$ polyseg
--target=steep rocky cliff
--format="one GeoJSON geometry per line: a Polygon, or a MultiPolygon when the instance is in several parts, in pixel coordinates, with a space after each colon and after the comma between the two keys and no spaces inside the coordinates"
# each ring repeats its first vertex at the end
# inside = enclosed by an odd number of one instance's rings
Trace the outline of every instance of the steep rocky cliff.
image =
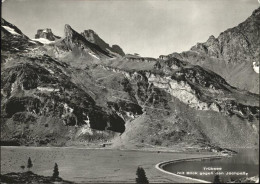
{"type": "MultiPolygon", "coordinates": [[[[206,147],[210,145],[228,146],[240,147],[241,145],[248,146],[254,146],[258,145],[258,132],[259,111],[258,96],[239,91],[227,84],[225,80],[218,75],[210,71],[206,71],[199,67],[185,64],[178,60],[170,61],[165,66],[165,62],[158,63],[153,70],[147,71],[133,71],[130,67],[124,70],[103,65],[98,66],[116,75],[111,77],[105,73],[106,78],[99,81],[100,85],[107,87],[109,91],[120,90],[114,98],[127,102],[131,101],[141,106],[144,112],[141,116],[133,117],[133,120],[126,123],[126,129],[120,138],[115,140],[114,146],[126,148],[136,145],[140,147],[154,146],[165,147],[169,147],[182,144],[183,148],[188,146],[192,147],[196,146],[206,147]],[[119,80],[119,78],[126,78],[120,83],[125,86],[122,90],[116,84],[115,79],[119,80]],[[122,91],[128,92],[129,96],[123,96],[122,91]]],[[[95,72],[100,70],[95,69],[95,72]]]]}
{"type": "Polygon", "coordinates": [[[27,52],[32,48],[39,47],[37,46],[42,45],[41,43],[30,40],[27,36],[22,33],[20,29],[19,29],[14,25],[8,22],[2,18],[1,21],[1,40],[2,38],[1,46],[1,50],[8,52],[27,52]]]}
{"type": "Polygon", "coordinates": [[[54,40],[62,38],[53,34],[51,29],[47,28],[48,29],[41,29],[37,30],[37,34],[35,35],[35,39],[43,38],[47,39],[51,41],[56,41],[54,40]]]}
{"type": "Polygon", "coordinates": [[[102,50],[99,46],[88,41],[81,35],[74,30],[72,29],[70,25],[65,25],[64,32],[65,32],[65,36],[64,41],[67,47],[71,50],[72,50],[75,48],[80,48],[84,50],[85,49],[91,52],[91,51],[94,53],[98,53],[107,56],[109,55],[107,51],[102,50]]]}
{"type": "Polygon", "coordinates": [[[112,47],[108,46],[110,45],[108,44],[103,40],[92,30],[83,30],[85,31],[80,34],[83,36],[84,36],[84,38],[90,42],[95,44],[99,46],[99,47],[105,51],[107,51],[111,53],[113,55],[118,54],[122,56],[126,55],[125,54],[121,48],[119,47],[121,46],[116,45],[112,45],[112,47]]]}
{"type": "Polygon", "coordinates": [[[229,29],[223,32],[216,39],[214,36],[210,36],[208,40],[204,43],[199,43],[194,46],[188,51],[181,53],[172,53],[167,57],[175,57],[180,59],[185,60],[193,64],[199,65],[209,69],[217,73],[227,80],[231,84],[236,87],[254,92],[259,94],[259,79],[260,43],[260,7],[252,13],[252,15],[243,22],[237,26],[229,29]]]}
{"type": "Polygon", "coordinates": [[[40,42],[44,44],[51,44],[55,43],[55,41],[60,39],[62,37],[57,36],[53,34],[51,29],[47,28],[48,29],[41,29],[37,30],[37,34],[35,35],[35,39],[32,40],[40,42]]]}
{"type": "MultiPolygon", "coordinates": [[[[38,57],[21,56],[9,58],[2,70],[1,82],[3,87],[1,91],[2,101],[1,105],[2,119],[1,123],[3,132],[1,134],[2,140],[9,139],[18,141],[22,143],[34,144],[36,140],[36,144],[53,142],[53,140],[57,141],[57,137],[72,139],[77,136],[76,131],[83,131],[80,129],[74,129],[76,135],[68,135],[71,128],[66,127],[84,127],[84,129],[107,130],[122,133],[125,129],[124,125],[125,121],[110,109],[97,106],[92,97],[77,85],[71,81],[69,66],[58,61],[54,60],[46,55],[38,57]],[[14,130],[12,127],[16,127],[14,130]]],[[[64,140],[58,143],[65,143],[64,140]]]]}

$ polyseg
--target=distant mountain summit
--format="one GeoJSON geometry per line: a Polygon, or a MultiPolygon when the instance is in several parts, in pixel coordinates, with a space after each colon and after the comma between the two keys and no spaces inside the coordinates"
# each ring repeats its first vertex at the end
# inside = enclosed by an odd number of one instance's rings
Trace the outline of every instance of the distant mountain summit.
{"type": "Polygon", "coordinates": [[[191,48],[191,50],[202,53],[214,58],[219,58],[223,59],[229,63],[255,62],[259,62],[260,58],[260,36],[259,38],[260,32],[260,7],[252,13],[252,14],[247,20],[235,27],[227,30],[221,33],[218,38],[213,37],[215,36],[210,36],[208,40],[204,43],[199,43],[191,48]]]}
{"type": "Polygon", "coordinates": [[[41,29],[37,30],[37,34],[35,35],[35,39],[33,39],[31,40],[37,41],[43,44],[52,44],[56,41],[60,39],[62,37],[57,36],[53,34],[51,29],[47,28],[45,29],[41,29]]]}
{"type": "Polygon", "coordinates": [[[73,29],[72,29],[70,25],[66,24],[64,28],[65,38],[64,37],[64,42],[70,51],[76,49],[81,52],[84,51],[93,56],[97,58],[104,57],[111,57],[109,54],[109,52],[104,50],[97,45],[92,43],[85,39],[85,37],[80,34],[73,29]]]}
{"type": "Polygon", "coordinates": [[[84,36],[84,38],[90,42],[95,44],[99,46],[102,49],[111,53],[116,53],[122,56],[126,55],[125,54],[121,47],[117,45],[112,45],[112,47],[99,37],[94,31],[89,29],[90,30],[83,30],[85,31],[80,34],[83,36],[84,36]]]}
{"type": "Polygon", "coordinates": [[[217,38],[211,35],[206,42],[202,43],[198,43],[189,50],[181,53],[173,53],[167,56],[168,58],[173,57],[188,61],[193,64],[199,65],[209,69],[217,73],[226,79],[229,83],[238,88],[248,90],[254,93],[259,93],[259,79],[260,43],[260,7],[253,12],[251,16],[237,26],[233,28],[228,29],[220,34],[217,38]]]}
{"type": "Polygon", "coordinates": [[[61,38],[62,37],[57,36],[53,34],[51,29],[47,28],[45,29],[41,29],[37,30],[37,34],[35,35],[35,39],[44,38],[49,40],[50,41],[54,41],[61,38]]]}
{"type": "Polygon", "coordinates": [[[64,38],[55,35],[50,28],[42,29],[37,30],[37,34],[35,35],[35,39],[31,39],[38,42],[39,42],[45,45],[53,45],[53,48],[49,47],[48,52],[49,54],[59,56],[63,55],[67,56],[72,54],[74,56],[70,56],[67,58],[80,57],[85,57],[90,56],[87,58],[91,58],[94,60],[99,60],[102,58],[107,58],[120,57],[125,55],[122,49],[117,45],[113,45],[111,47],[104,41],[92,30],[86,30],[81,34],[74,30],[70,25],[66,24],[64,27],[64,38]]]}

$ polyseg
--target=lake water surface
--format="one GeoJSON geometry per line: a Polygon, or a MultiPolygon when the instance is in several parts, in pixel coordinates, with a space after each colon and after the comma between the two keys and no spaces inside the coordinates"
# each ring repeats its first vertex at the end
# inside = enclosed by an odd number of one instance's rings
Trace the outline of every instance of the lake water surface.
{"type": "Polygon", "coordinates": [[[197,160],[189,161],[182,161],[168,164],[163,166],[163,169],[170,172],[190,177],[204,180],[208,181],[213,182],[216,175],[219,175],[222,182],[226,182],[235,179],[243,178],[249,176],[249,177],[259,175],[259,149],[238,149],[238,154],[231,157],[212,159],[197,160]],[[211,170],[212,168],[217,170],[211,170]]]}

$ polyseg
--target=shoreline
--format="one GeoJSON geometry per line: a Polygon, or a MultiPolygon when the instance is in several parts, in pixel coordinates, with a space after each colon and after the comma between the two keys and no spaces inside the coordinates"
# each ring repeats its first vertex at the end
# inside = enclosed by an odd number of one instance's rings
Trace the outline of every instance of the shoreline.
{"type": "Polygon", "coordinates": [[[89,147],[65,146],[61,147],[47,146],[43,147],[43,146],[6,146],[0,146],[0,148],[24,148],[41,149],[70,149],[87,150],[111,150],[128,151],[135,151],[150,152],[154,152],[171,153],[185,153],[190,154],[188,153],[205,154],[210,154],[214,155],[218,154],[213,152],[207,151],[206,150],[204,151],[198,152],[190,150],[189,151],[185,150],[171,149],[159,149],[154,148],[138,149],[130,149],[124,148],[126,149],[120,148],[102,147],[89,147]]]}
{"type": "Polygon", "coordinates": [[[77,183],[105,183],[122,183],[122,181],[129,183],[134,183],[135,181],[137,167],[140,166],[144,168],[151,183],[190,183],[191,180],[170,175],[157,170],[154,166],[158,163],[167,160],[194,158],[216,157],[217,155],[211,152],[205,153],[159,152],[154,150],[150,151],[142,150],[119,150],[112,149],[106,150],[102,148],[94,149],[89,148],[85,149],[80,148],[72,149],[74,148],[67,149],[68,147],[64,149],[49,147],[22,147],[18,146],[8,147],[5,146],[5,148],[1,149],[2,159],[1,166],[3,166],[3,173],[20,172],[21,170],[18,166],[24,165],[29,156],[31,157],[36,167],[34,168],[33,173],[45,176],[51,176],[53,169],[53,163],[58,163],[61,177],[65,180],[77,183]],[[74,170],[80,171],[75,173],[74,170]],[[94,165],[96,167],[89,167],[94,165]]]}
{"type": "MultiPolygon", "coordinates": [[[[120,148],[111,147],[111,146],[102,147],[101,145],[98,146],[95,144],[91,145],[78,145],[58,146],[34,146],[16,145],[0,145],[0,147],[20,147],[37,148],[67,148],[84,149],[120,149],[120,148]]],[[[141,149],[127,149],[129,148],[122,149],[120,150],[142,150],[146,149],[153,150],[153,149],[157,151],[165,150],[168,148],[166,147],[154,147],[150,148],[148,147],[144,147],[141,149]]],[[[256,147],[254,146],[245,147],[241,146],[243,147],[223,147],[223,149],[228,149],[232,150],[241,149],[259,149],[259,147],[257,145],[256,147]]],[[[196,148],[188,147],[187,146],[188,150],[190,148],[196,150],[196,148]]],[[[205,152],[209,152],[207,151],[205,150],[205,152]]],[[[171,149],[170,147],[169,149],[171,149]]],[[[172,149],[174,149],[173,147],[172,149]]]]}
{"type": "Polygon", "coordinates": [[[224,156],[214,156],[198,158],[193,158],[181,159],[165,161],[159,163],[155,165],[155,168],[160,171],[167,174],[181,178],[190,180],[203,183],[212,183],[212,182],[200,179],[190,177],[181,175],[175,174],[171,172],[164,170],[162,167],[169,164],[177,162],[182,162],[198,160],[208,159],[219,158],[223,158],[227,156],[222,155],[224,156]]]}

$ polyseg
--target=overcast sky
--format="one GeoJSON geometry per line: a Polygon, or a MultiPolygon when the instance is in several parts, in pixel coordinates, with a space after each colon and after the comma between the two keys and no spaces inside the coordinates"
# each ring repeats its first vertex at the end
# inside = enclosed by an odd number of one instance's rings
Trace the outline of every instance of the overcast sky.
{"type": "Polygon", "coordinates": [[[64,36],[64,25],[69,24],[74,29],[79,32],[88,29],[92,29],[104,40],[111,45],[116,44],[120,45],[126,53],[138,53],[143,56],[148,56],[157,57],[162,54],[168,54],[188,50],[198,42],[205,42],[210,35],[218,36],[223,31],[239,24],[252,14],[253,10],[259,7],[258,0],[109,0],[11,0],[5,0],[2,5],[2,17],[22,30],[22,32],[32,39],[36,33],[37,29],[47,28],[51,28],[54,34],[60,36],[64,36]]]}

